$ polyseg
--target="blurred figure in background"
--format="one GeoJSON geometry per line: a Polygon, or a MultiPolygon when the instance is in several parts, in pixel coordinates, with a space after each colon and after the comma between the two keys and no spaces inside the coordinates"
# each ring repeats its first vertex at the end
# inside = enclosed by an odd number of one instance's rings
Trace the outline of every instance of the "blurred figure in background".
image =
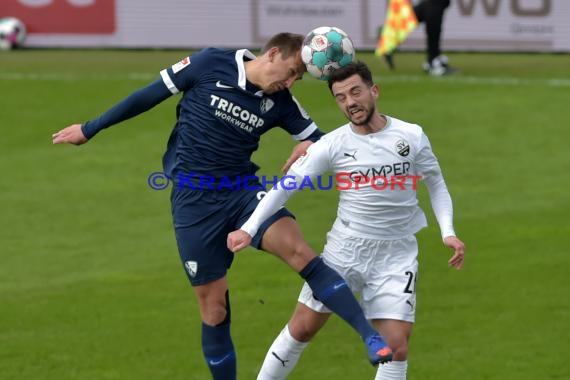
{"type": "Polygon", "coordinates": [[[425,27],[426,41],[426,56],[427,60],[423,66],[424,70],[431,75],[438,76],[451,74],[456,71],[449,64],[448,58],[442,54],[440,44],[441,46],[442,26],[445,12],[450,4],[450,0],[423,0],[416,4],[413,8],[419,23],[424,23],[425,27]]]}
{"type": "Polygon", "coordinates": [[[424,23],[426,38],[426,60],[423,65],[424,71],[434,76],[439,76],[451,74],[456,71],[449,64],[449,60],[441,51],[442,28],[445,10],[450,6],[450,0],[421,0],[414,5],[408,0],[389,0],[385,23],[378,29],[378,45],[376,51],[376,56],[383,56],[390,69],[395,70],[393,53],[399,44],[403,42],[419,23],[424,23]]]}

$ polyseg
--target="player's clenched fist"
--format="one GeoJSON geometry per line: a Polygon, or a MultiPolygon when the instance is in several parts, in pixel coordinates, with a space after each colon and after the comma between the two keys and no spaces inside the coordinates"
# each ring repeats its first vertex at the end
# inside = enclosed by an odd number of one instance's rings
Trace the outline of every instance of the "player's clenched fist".
{"type": "Polygon", "coordinates": [[[228,249],[235,253],[245,248],[250,245],[252,238],[248,233],[240,229],[232,232],[228,234],[227,241],[227,245],[228,249]]]}
{"type": "Polygon", "coordinates": [[[67,127],[52,135],[52,143],[54,144],[71,143],[69,144],[80,145],[86,143],[88,140],[83,133],[81,129],[81,124],[74,124],[67,127]]]}

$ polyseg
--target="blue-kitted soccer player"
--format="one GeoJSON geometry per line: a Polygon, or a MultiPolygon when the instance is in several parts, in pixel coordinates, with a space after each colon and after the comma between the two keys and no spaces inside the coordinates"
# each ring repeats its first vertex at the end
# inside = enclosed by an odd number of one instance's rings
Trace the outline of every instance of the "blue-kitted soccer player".
{"type": "MultiPolygon", "coordinates": [[[[231,380],[236,378],[236,354],[230,334],[231,313],[229,292],[226,275],[235,255],[225,246],[228,233],[240,227],[254,211],[263,194],[260,183],[250,184],[261,187],[258,192],[237,185],[241,178],[254,175],[259,168],[251,160],[251,155],[258,147],[260,136],[273,127],[280,126],[292,135],[294,139],[305,142],[298,145],[289,159],[288,164],[301,154],[311,142],[320,138],[323,134],[290,93],[293,83],[302,77],[306,69],[300,57],[303,35],[281,33],[272,37],[257,58],[248,50],[227,51],[213,48],[204,49],[160,72],[160,78],[129,96],[95,119],[82,124],[74,124],[52,135],[54,144],[68,143],[78,145],[85,143],[103,129],[145,112],[175,94],[183,94],[177,106],[177,121],[168,142],[168,147],[163,159],[164,170],[173,182],[171,197],[175,234],[181,259],[198,301],[202,322],[202,350],[214,380],[231,380]],[[221,181],[229,178],[232,186],[219,190],[209,190],[200,185],[200,177],[214,178],[211,183],[218,189],[221,181]]],[[[352,326],[366,343],[370,362],[374,365],[392,360],[392,351],[370,325],[349,288],[337,272],[325,265],[304,240],[290,211],[282,208],[262,225],[252,242],[253,246],[278,256],[305,279],[318,299],[352,326]]]]}

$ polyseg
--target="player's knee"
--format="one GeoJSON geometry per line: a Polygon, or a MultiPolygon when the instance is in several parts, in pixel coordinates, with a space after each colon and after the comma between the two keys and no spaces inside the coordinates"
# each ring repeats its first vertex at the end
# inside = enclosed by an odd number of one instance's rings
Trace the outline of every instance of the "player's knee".
{"type": "Polygon", "coordinates": [[[291,266],[296,269],[297,272],[299,272],[308,265],[310,261],[316,257],[315,253],[306,242],[302,241],[293,245],[293,252],[291,256],[290,263],[291,266]]]}
{"type": "Polygon", "coordinates": [[[307,243],[301,239],[289,239],[282,244],[279,248],[272,251],[275,254],[280,257],[290,265],[294,269],[299,273],[316,255],[307,243]]]}
{"type": "Polygon", "coordinates": [[[228,321],[229,316],[228,311],[225,305],[220,304],[216,304],[209,307],[202,311],[202,321],[206,324],[212,326],[216,326],[224,324],[228,321]]]}
{"type": "Polygon", "coordinates": [[[291,336],[299,342],[308,342],[313,339],[328,318],[328,315],[322,314],[318,314],[304,305],[298,305],[293,316],[288,322],[287,327],[291,336]],[[326,316],[324,319],[320,316],[326,316]]]}
{"type": "Polygon", "coordinates": [[[303,260],[309,261],[313,259],[316,255],[315,253],[309,245],[304,240],[300,240],[293,243],[292,242],[293,253],[295,256],[303,260]]]}
{"type": "Polygon", "coordinates": [[[317,332],[305,324],[301,323],[292,323],[290,322],[288,326],[289,328],[289,332],[292,337],[299,342],[308,342],[313,339],[317,332]]]}
{"type": "Polygon", "coordinates": [[[403,361],[407,359],[408,353],[408,345],[406,341],[401,342],[397,342],[395,346],[391,347],[393,351],[393,360],[398,361],[403,361]]]}
{"type": "Polygon", "coordinates": [[[213,326],[221,325],[226,318],[226,313],[224,309],[218,309],[220,310],[215,310],[208,313],[203,316],[203,322],[208,325],[213,326]]]}

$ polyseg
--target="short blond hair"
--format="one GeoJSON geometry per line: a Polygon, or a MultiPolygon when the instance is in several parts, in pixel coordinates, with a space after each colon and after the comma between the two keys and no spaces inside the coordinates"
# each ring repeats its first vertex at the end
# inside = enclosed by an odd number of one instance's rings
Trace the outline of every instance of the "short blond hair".
{"type": "Polygon", "coordinates": [[[285,32],[283,32],[275,35],[266,43],[262,50],[262,54],[266,52],[273,47],[277,47],[280,49],[283,59],[286,59],[293,55],[298,53],[301,50],[304,38],[303,35],[285,32]]]}

